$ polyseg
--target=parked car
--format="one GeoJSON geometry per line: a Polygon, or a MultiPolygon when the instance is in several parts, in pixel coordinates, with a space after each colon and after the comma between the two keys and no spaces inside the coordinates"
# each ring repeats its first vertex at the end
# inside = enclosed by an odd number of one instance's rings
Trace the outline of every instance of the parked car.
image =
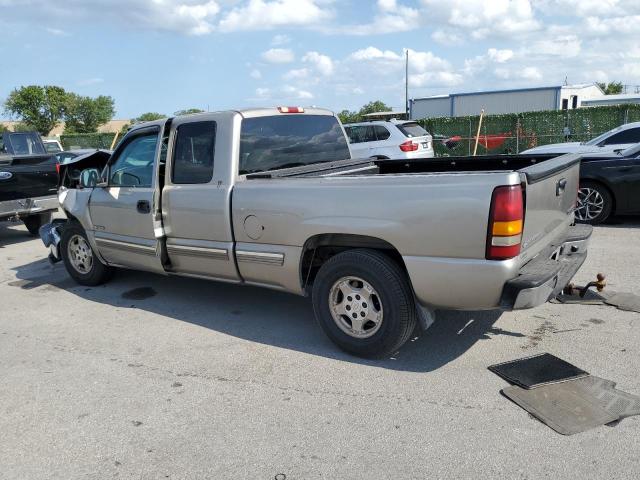
{"type": "Polygon", "coordinates": [[[61,143],[57,140],[53,139],[43,139],[43,143],[47,152],[55,154],[55,153],[62,152],[63,150],[61,143]]]}
{"type": "Polygon", "coordinates": [[[603,153],[612,152],[629,148],[640,142],[640,122],[634,122],[619,126],[588,141],[584,142],[572,142],[544,145],[523,151],[521,154],[548,154],[581,153],[603,153]]]}
{"type": "Polygon", "coordinates": [[[407,162],[351,158],[342,127],[334,114],[318,108],[282,107],[186,115],[133,126],[111,156],[100,151],[60,166],[61,183],[59,198],[68,222],[42,228],[42,237],[53,260],[62,259],[69,275],[82,285],[97,285],[107,281],[114,266],[265,287],[311,297],[316,318],[329,338],[344,350],[360,356],[388,355],[407,341],[418,321],[424,330],[433,322],[435,309],[520,309],[538,306],[560,291],[585,261],[591,226],[572,226],[578,185],[579,157],[569,155],[542,161],[522,156],[428,159],[407,162]],[[77,179],[67,174],[71,169],[82,172],[77,179]]]}
{"type": "Polygon", "coordinates": [[[49,222],[52,214],[58,207],[58,201],[56,196],[58,181],[55,157],[46,152],[40,136],[37,132],[4,132],[0,144],[0,221],[13,219],[22,220],[30,233],[36,235],[40,226],[49,222]]]}
{"type": "Polygon", "coordinates": [[[582,155],[582,162],[580,174],[580,187],[578,197],[578,207],[576,211],[576,217],[581,222],[593,224],[598,224],[603,222],[612,215],[633,215],[640,214],[640,144],[622,151],[614,153],[586,154],[582,155]]]}
{"type": "Polygon", "coordinates": [[[432,136],[415,121],[392,120],[388,121],[373,121],[348,124],[344,125],[345,131],[349,139],[352,155],[356,158],[401,159],[430,158],[434,157],[433,141],[432,136]]]}

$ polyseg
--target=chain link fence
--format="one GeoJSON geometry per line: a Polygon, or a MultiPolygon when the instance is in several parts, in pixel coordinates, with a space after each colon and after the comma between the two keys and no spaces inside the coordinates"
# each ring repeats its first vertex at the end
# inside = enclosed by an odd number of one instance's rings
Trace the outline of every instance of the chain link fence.
{"type": "MultiPolygon", "coordinates": [[[[620,105],[616,106],[589,107],[572,110],[558,110],[512,114],[485,115],[480,131],[477,154],[492,154],[517,153],[536,146],[569,141],[586,141],[625,123],[640,121],[640,105],[620,105]]],[[[433,135],[436,156],[457,156],[472,155],[480,116],[466,116],[423,119],[418,122],[433,135]]]]}

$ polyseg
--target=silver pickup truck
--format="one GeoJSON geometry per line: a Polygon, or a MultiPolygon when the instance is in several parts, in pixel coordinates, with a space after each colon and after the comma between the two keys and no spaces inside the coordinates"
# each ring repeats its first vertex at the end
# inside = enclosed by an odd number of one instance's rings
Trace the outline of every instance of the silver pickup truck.
{"type": "Polygon", "coordinates": [[[572,225],[578,187],[579,157],[569,155],[538,162],[533,156],[428,159],[410,161],[352,159],[342,126],[332,112],[314,108],[283,107],[195,114],[135,126],[110,156],[102,151],[62,166],[59,198],[68,222],[53,224],[43,239],[52,249],[51,259],[62,259],[69,274],[82,285],[105,283],[114,266],[242,284],[262,286],[311,297],[316,318],[326,334],[341,348],[359,356],[381,356],[397,350],[410,336],[417,325],[428,328],[437,309],[523,309],[542,304],[566,285],[584,261],[592,227],[572,225]]]}

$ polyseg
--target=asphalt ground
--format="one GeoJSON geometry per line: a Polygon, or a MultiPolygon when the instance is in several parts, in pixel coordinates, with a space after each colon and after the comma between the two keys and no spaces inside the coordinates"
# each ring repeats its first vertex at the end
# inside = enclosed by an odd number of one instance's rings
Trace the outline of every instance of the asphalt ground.
{"type": "MultiPolygon", "coordinates": [[[[498,393],[508,384],[485,368],[492,364],[542,352],[552,353],[594,374],[617,382],[619,389],[640,395],[640,314],[621,311],[609,306],[547,304],[529,311],[442,313],[429,331],[410,341],[396,356],[378,361],[361,360],[338,351],[314,323],[310,300],[272,291],[126,271],[118,272],[109,284],[93,288],[76,286],[60,265],[50,266],[44,246],[18,224],[0,224],[0,478],[5,479],[292,479],[563,478],[640,478],[640,417],[630,417],[614,427],[604,426],[570,437],[560,436],[498,393]]],[[[578,283],[592,280],[599,270],[607,274],[610,290],[640,293],[640,219],[630,219],[595,228],[588,260],[576,277],[578,283]]]]}

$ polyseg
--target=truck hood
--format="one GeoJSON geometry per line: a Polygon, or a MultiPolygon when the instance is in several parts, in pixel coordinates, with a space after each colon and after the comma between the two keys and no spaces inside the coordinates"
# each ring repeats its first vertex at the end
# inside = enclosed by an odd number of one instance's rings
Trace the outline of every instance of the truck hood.
{"type": "Polygon", "coordinates": [[[107,150],[97,150],[78,156],[60,165],[59,177],[60,179],[60,186],[65,186],[70,188],[74,188],[77,181],[82,170],[89,168],[96,168],[100,170],[104,169],[110,159],[112,151],[107,150]]]}
{"type": "Polygon", "coordinates": [[[582,145],[580,142],[569,142],[563,143],[550,144],[536,147],[520,152],[522,154],[532,154],[551,153],[555,154],[583,152],[592,151],[599,147],[582,145]]]}

